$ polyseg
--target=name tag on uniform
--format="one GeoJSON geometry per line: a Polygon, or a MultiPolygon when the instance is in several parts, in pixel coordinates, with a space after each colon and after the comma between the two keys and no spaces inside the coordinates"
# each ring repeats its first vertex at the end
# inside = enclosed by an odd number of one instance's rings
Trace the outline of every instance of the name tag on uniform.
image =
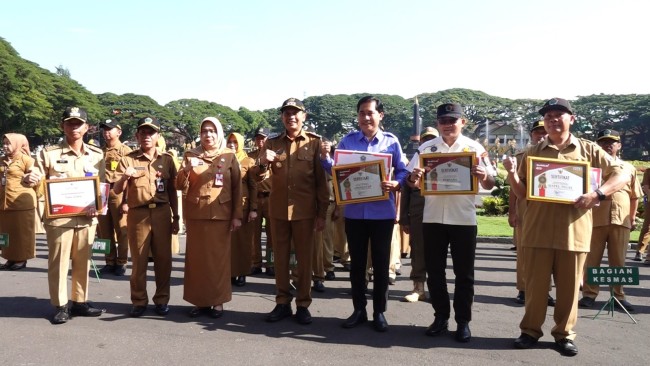
{"type": "Polygon", "coordinates": [[[136,170],[145,170],[146,168],[142,166],[137,166],[133,168],[136,170]]]}
{"type": "Polygon", "coordinates": [[[57,160],[56,163],[59,164],[66,164],[69,162],[66,160],[57,160]]]}
{"type": "Polygon", "coordinates": [[[191,158],[190,159],[190,163],[192,167],[195,167],[204,165],[204,161],[201,160],[197,158],[193,157],[191,158]]]}

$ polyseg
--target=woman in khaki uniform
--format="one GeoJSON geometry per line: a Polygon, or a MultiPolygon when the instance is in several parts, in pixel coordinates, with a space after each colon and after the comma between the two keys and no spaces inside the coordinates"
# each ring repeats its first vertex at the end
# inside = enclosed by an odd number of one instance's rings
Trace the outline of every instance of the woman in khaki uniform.
{"type": "Polygon", "coordinates": [[[18,270],[25,268],[27,260],[35,257],[35,218],[36,196],[33,185],[25,183],[24,175],[31,170],[34,164],[34,160],[30,155],[28,141],[24,135],[11,133],[3,135],[3,143],[4,155],[0,164],[0,233],[8,235],[8,246],[2,246],[2,257],[8,261],[0,266],[1,270],[18,270]]]}
{"type": "Polygon", "coordinates": [[[192,318],[205,313],[214,318],[223,316],[223,303],[230,301],[232,297],[232,290],[230,281],[231,271],[231,233],[241,226],[242,211],[241,200],[241,181],[240,168],[234,151],[227,149],[221,124],[216,117],[207,117],[202,121],[200,129],[201,146],[185,152],[177,180],[177,188],[186,192],[183,201],[183,209],[187,232],[184,280],[184,299],[196,306],[188,312],[192,318]]]}
{"type": "Polygon", "coordinates": [[[238,133],[231,133],[227,139],[227,147],[236,152],[236,156],[240,166],[241,180],[241,201],[243,218],[244,218],[241,229],[233,232],[231,239],[231,280],[234,285],[240,287],[246,285],[246,275],[251,274],[252,248],[254,229],[254,221],[257,217],[257,192],[255,176],[259,173],[253,173],[249,174],[249,170],[255,170],[255,160],[247,156],[243,149],[244,143],[244,139],[242,135],[238,133]]]}

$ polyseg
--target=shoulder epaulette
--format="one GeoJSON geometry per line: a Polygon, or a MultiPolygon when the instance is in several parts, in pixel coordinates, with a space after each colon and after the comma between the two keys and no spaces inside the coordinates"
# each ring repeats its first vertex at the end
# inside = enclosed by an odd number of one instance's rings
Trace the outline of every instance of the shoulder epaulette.
{"type": "Polygon", "coordinates": [[[47,148],[46,146],[45,151],[52,151],[58,149],[62,148],[61,147],[60,145],[53,145],[48,147],[47,148]]]}
{"type": "Polygon", "coordinates": [[[383,134],[394,138],[397,139],[397,136],[390,132],[388,132],[384,131],[383,134]]]}
{"type": "Polygon", "coordinates": [[[314,137],[320,139],[322,139],[322,136],[312,132],[308,131],[305,133],[309,136],[314,137]]]}
{"type": "Polygon", "coordinates": [[[97,153],[102,154],[103,154],[103,151],[98,147],[92,144],[86,144],[87,148],[88,146],[89,150],[91,150],[97,153]]]}

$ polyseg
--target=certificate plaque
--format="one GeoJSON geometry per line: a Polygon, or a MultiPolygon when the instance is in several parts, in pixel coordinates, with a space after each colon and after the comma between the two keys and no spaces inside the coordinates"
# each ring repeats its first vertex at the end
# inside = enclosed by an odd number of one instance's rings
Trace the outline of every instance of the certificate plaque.
{"type": "Polygon", "coordinates": [[[429,153],[419,155],[420,161],[420,167],[425,170],[420,181],[420,189],[422,195],[476,195],[478,192],[478,179],[470,173],[472,166],[476,164],[476,152],[465,152],[461,153],[429,153]]]}
{"type": "Polygon", "coordinates": [[[332,167],[332,174],[336,203],[339,205],[385,200],[389,199],[389,193],[382,190],[381,184],[385,175],[384,164],[380,159],[363,163],[336,165],[332,167]]]}
{"type": "Polygon", "coordinates": [[[92,177],[86,177],[45,180],[45,214],[46,218],[54,218],[80,216],[85,216],[88,211],[92,208],[101,211],[101,203],[99,179],[96,175],[92,177]]]}
{"type": "Polygon", "coordinates": [[[571,161],[545,158],[533,157],[529,156],[527,159],[527,199],[531,200],[551,202],[573,204],[578,197],[588,192],[590,185],[590,176],[592,172],[589,161],[571,161]]]}

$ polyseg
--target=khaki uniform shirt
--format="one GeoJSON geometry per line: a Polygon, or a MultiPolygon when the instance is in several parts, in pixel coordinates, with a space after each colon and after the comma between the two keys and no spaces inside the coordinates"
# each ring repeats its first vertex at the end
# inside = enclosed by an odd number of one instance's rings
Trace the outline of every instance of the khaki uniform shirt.
{"type": "Polygon", "coordinates": [[[27,210],[36,208],[36,195],[35,188],[25,185],[22,181],[25,175],[34,165],[35,160],[28,155],[24,154],[20,154],[20,156],[9,163],[6,157],[0,161],[0,177],[2,177],[2,184],[0,184],[0,210],[27,210]]]}
{"type": "MultiPolygon", "coordinates": [[[[578,252],[590,252],[591,233],[593,225],[592,210],[588,209],[578,209],[572,204],[544,202],[538,201],[528,201],[522,230],[523,236],[521,243],[525,247],[545,248],[578,252]]],[[[595,143],[571,135],[569,143],[561,152],[554,146],[549,146],[549,141],[545,140],[536,145],[529,148],[524,154],[523,161],[527,161],[528,156],[540,157],[571,161],[589,161],[591,166],[603,169],[603,177],[608,178],[613,175],[626,174],[622,165],[616,161],[595,143]]],[[[518,174],[522,182],[526,183],[527,164],[523,164],[519,167],[518,174]]]]}
{"type": "MultiPolygon", "coordinates": [[[[516,204],[516,216],[518,221],[518,225],[522,225],[523,220],[527,205],[527,200],[524,198],[520,199],[517,199],[516,204]]],[[[520,167],[525,164],[524,155],[523,151],[516,154],[515,158],[517,162],[517,166],[520,167]]]]}
{"type": "Polygon", "coordinates": [[[251,211],[258,209],[257,200],[257,171],[255,160],[249,157],[247,157],[240,161],[240,167],[242,184],[241,193],[242,191],[241,200],[243,213],[247,215],[251,211]]]}
{"type": "MultiPolygon", "coordinates": [[[[74,178],[83,177],[89,174],[99,177],[100,182],[105,180],[105,165],[102,150],[96,146],[84,143],[80,154],[71,149],[65,140],[59,144],[43,149],[37,158],[36,163],[36,167],[43,176],[47,179],[53,179],[74,178]]],[[[97,224],[97,218],[89,218],[85,216],[77,216],[73,217],[44,219],[44,224],[53,226],[64,227],[85,227],[97,224]]]]}
{"type": "Polygon", "coordinates": [[[609,196],[604,200],[600,202],[600,205],[593,208],[593,226],[596,227],[612,225],[624,226],[628,228],[632,227],[630,212],[630,199],[638,200],[643,195],[638,181],[636,177],[636,169],[630,164],[616,159],[622,163],[626,171],[630,176],[630,182],[622,189],[609,196]]]}
{"type": "MultiPolygon", "coordinates": [[[[143,153],[140,149],[131,152],[121,159],[114,177],[119,180],[128,167],[133,167],[136,171],[135,175],[129,179],[126,187],[127,203],[130,208],[146,206],[153,203],[159,204],[170,203],[170,190],[176,196],[175,180],[177,173],[176,166],[172,156],[167,153],[159,153],[156,149],[152,160],[143,153]],[[164,190],[160,191],[157,188],[160,182],[164,185],[164,190]]],[[[172,211],[177,207],[171,207],[172,211]]],[[[172,212],[175,216],[178,213],[172,212]]]]}
{"type": "MultiPolygon", "coordinates": [[[[272,170],[268,169],[263,172],[261,172],[257,178],[257,193],[270,193],[272,188],[271,177],[271,171],[272,170]]],[[[253,150],[248,155],[249,157],[255,160],[255,166],[260,164],[259,160],[260,150],[253,150]]]]}
{"type": "Polygon", "coordinates": [[[184,159],[188,165],[190,159],[198,159],[200,165],[194,166],[189,174],[180,169],[177,179],[177,187],[185,192],[184,200],[183,213],[185,219],[231,220],[236,218],[241,220],[243,216],[242,205],[242,194],[241,190],[242,184],[240,167],[234,152],[230,149],[226,149],[218,156],[212,159],[205,158],[202,147],[198,147],[184,153],[184,159]],[[223,174],[221,186],[215,185],[216,174],[223,174]]]}
{"type": "Polygon", "coordinates": [[[293,221],[297,220],[310,219],[317,216],[325,220],[327,208],[329,204],[329,194],[324,170],[320,161],[320,148],[321,141],[320,136],[303,130],[294,140],[290,139],[285,132],[278,136],[267,140],[260,154],[264,154],[267,149],[275,151],[277,155],[275,161],[269,163],[269,168],[272,172],[271,179],[273,188],[270,195],[270,218],[293,221]]]}
{"type": "Polygon", "coordinates": [[[125,156],[132,151],[132,149],[118,141],[115,147],[109,147],[107,146],[103,148],[104,153],[106,177],[105,183],[115,183],[119,179],[117,176],[117,169],[119,165],[121,158],[125,156]]]}

